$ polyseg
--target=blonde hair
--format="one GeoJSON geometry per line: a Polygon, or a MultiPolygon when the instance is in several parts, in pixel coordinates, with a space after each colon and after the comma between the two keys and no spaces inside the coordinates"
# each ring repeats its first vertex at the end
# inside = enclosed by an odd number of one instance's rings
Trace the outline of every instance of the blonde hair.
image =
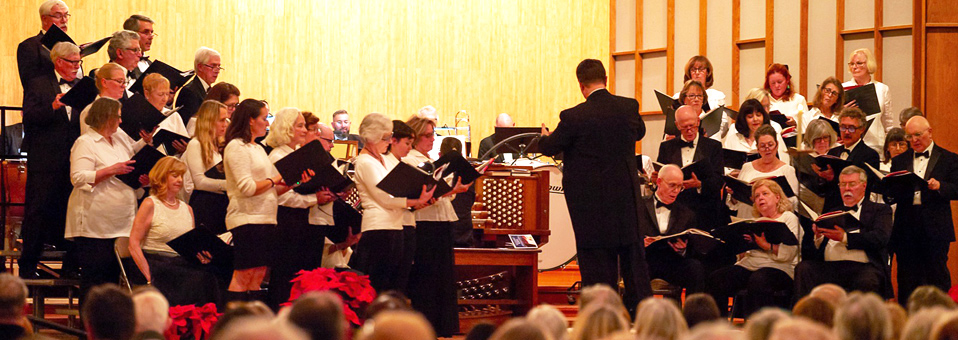
{"type": "Polygon", "coordinates": [[[167,179],[169,174],[175,174],[181,176],[185,173],[187,169],[185,163],[172,156],[166,156],[159,160],[149,172],[150,184],[151,182],[150,193],[152,196],[161,197],[167,193],[167,179]]]}
{"type": "Polygon", "coordinates": [[[387,133],[391,133],[393,129],[393,124],[391,120],[382,114],[378,113],[371,113],[366,115],[360,123],[359,132],[362,139],[368,143],[375,143],[381,140],[387,133]]]}
{"type": "Polygon", "coordinates": [[[673,300],[665,298],[661,299],[651,297],[645,299],[638,305],[634,328],[636,334],[639,338],[667,340],[676,340],[684,338],[688,333],[688,325],[682,313],[673,300]]]}
{"type": "Polygon", "coordinates": [[[862,54],[866,60],[866,67],[869,74],[874,74],[877,70],[877,61],[871,51],[867,48],[860,48],[851,52],[849,56],[849,62],[858,54],[862,54]]]}
{"type": "Polygon", "coordinates": [[[168,79],[158,73],[150,73],[144,78],[143,83],[143,90],[146,92],[153,92],[159,90],[161,90],[165,87],[168,92],[170,88],[170,83],[168,79]]]}
{"type": "Polygon", "coordinates": [[[197,118],[195,132],[195,137],[199,143],[201,148],[201,153],[204,167],[209,168],[213,166],[214,154],[220,152],[220,147],[223,142],[223,136],[215,136],[215,125],[219,118],[221,110],[225,110],[228,108],[223,104],[214,100],[206,100],[201,105],[196,114],[197,118]]]}
{"type": "Polygon", "coordinates": [[[294,133],[294,126],[297,119],[303,115],[298,108],[288,107],[279,110],[274,116],[274,120],[264,141],[265,144],[275,148],[288,144],[292,141],[292,137],[294,133]]]}
{"type": "MultiPolygon", "coordinates": [[[[777,205],[777,210],[779,213],[792,210],[792,203],[785,195],[783,190],[778,183],[770,179],[760,179],[753,184],[752,196],[754,201],[755,194],[760,188],[765,187],[769,189],[774,194],[779,197],[779,201],[777,205]]],[[[756,218],[761,216],[756,205],[753,205],[753,214],[756,218]]]]}
{"type": "Polygon", "coordinates": [[[596,304],[586,309],[584,313],[577,317],[571,334],[571,340],[600,339],[620,331],[629,329],[628,321],[622,315],[618,309],[613,306],[605,304],[596,304]]]}
{"type": "Polygon", "coordinates": [[[94,130],[99,130],[112,120],[115,119],[119,119],[122,106],[120,102],[114,99],[105,97],[102,97],[95,100],[90,106],[89,113],[83,121],[94,130]]]}
{"type": "Polygon", "coordinates": [[[751,88],[746,94],[744,100],[753,99],[758,100],[760,103],[771,95],[763,88],[751,88]]]}
{"type": "Polygon", "coordinates": [[[428,126],[436,127],[437,123],[435,120],[418,115],[414,115],[407,120],[406,124],[416,132],[413,138],[413,145],[418,144],[421,139],[426,131],[428,126]]]}
{"type": "Polygon", "coordinates": [[[97,70],[95,74],[96,80],[96,86],[99,91],[103,91],[102,82],[104,79],[108,79],[114,71],[119,71],[125,75],[125,69],[118,64],[110,62],[105,64],[97,70]]]}

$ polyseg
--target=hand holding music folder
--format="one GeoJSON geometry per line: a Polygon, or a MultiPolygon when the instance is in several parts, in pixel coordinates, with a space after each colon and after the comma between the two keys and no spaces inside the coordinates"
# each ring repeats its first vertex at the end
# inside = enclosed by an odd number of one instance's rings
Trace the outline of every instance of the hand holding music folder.
{"type": "Polygon", "coordinates": [[[99,90],[97,89],[95,79],[92,77],[84,77],[65,94],[60,98],[60,102],[68,106],[70,106],[75,110],[79,111],[84,109],[94,101],[99,94],[99,90]]]}
{"type": "Polygon", "coordinates": [[[877,97],[877,92],[874,83],[870,83],[865,85],[849,87],[845,88],[845,98],[844,105],[854,100],[856,105],[867,115],[879,113],[883,110],[882,109],[877,97]]]}
{"type": "Polygon", "coordinates": [[[353,183],[350,179],[342,174],[332,164],[335,160],[323,147],[319,140],[314,140],[287,155],[275,163],[277,169],[287,184],[291,186],[301,181],[302,172],[313,171],[313,177],[307,183],[301,183],[293,189],[298,193],[303,194],[314,194],[324,187],[335,193],[343,191],[353,183]]]}
{"type": "MultiPolygon", "coordinates": [[[[60,42],[68,42],[77,45],[72,38],[56,25],[51,25],[50,27],[41,39],[41,44],[51,51],[55,45],[60,42]]],[[[80,54],[81,58],[95,53],[101,49],[112,37],[112,35],[92,42],[77,46],[80,47],[80,54]]]]}
{"type": "Polygon", "coordinates": [[[860,228],[860,223],[851,212],[839,210],[821,214],[822,215],[817,214],[814,210],[807,206],[804,202],[799,202],[810,216],[810,218],[815,224],[818,229],[834,229],[837,227],[841,228],[846,231],[860,228]]]}
{"type": "Polygon", "coordinates": [[[712,136],[721,131],[723,117],[727,112],[731,111],[729,114],[731,115],[733,111],[723,106],[721,106],[708,113],[700,119],[700,126],[703,131],[703,135],[707,137],[712,136]]]}
{"type": "Polygon", "coordinates": [[[208,230],[201,228],[195,228],[167,242],[170,247],[186,260],[196,264],[202,264],[196,255],[204,251],[211,255],[209,264],[216,266],[232,266],[233,260],[233,252],[232,247],[224,242],[208,230]]]}
{"type": "Polygon", "coordinates": [[[445,178],[451,174],[456,174],[453,179],[453,183],[461,179],[461,184],[468,184],[474,182],[477,178],[481,176],[481,173],[475,168],[458,152],[449,152],[432,163],[437,168],[441,167],[444,165],[449,164],[442,172],[441,177],[445,178]]]}
{"type": "Polygon", "coordinates": [[[746,241],[744,236],[759,235],[764,234],[767,242],[771,244],[798,245],[798,240],[785,223],[769,219],[738,219],[732,216],[733,222],[727,225],[718,227],[712,231],[712,235],[716,238],[722,241],[736,254],[750,250],[760,248],[752,241],[746,241]]]}
{"type": "Polygon", "coordinates": [[[141,150],[134,155],[131,160],[136,161],[131,165],[135,168],[129,173],[121,175],[116,175],[117,179],[118,179],[132,188],[137,189],[142,186],[138,179],[142,175],[148,174],[149,172],[159,160],[167,156],[150,146],[144,146],[141,150]]]}
{"type": "Polygon", "coordinates": [[[723,242],[717,239],[708,232],[696,228],[693,228],[671,235],[648,237],[652,241],[646,247],[646,249],[660,248],[668,250],[672,248],[668,243],[678,239],[684,240],[687,244],[686,249],[691,250],[700,254],[706,254],[710,252],[723,242]]]}
{"type": "Polygon", "coordinates": [[[445,181],[438,178],[432,174],[410,165],[401,161],[397,166],[378,183],[377,187],[389,194],[395,197],[404,197],[410,199],[419,199],[424,184],[430,191],[435,185],[436,187],[432,197],[440,197],[453,190],[445,181]]]}
{"type": "MultiPolygon", "coordinates": [[[[122,107],[123,118],[120,124],[120,128],[135,141],[141,140],[140,133],[141,130],[151,133],[167,116],[157,109],[147,100],[143,94],[137,93],[125,100],[122,107]]],[[[171,151],[171,148],[166,149],[171,151]]]]}
{"type": "Polygon", "coordinates": [[[915,192],[927,188],[928,182],[916,174],[905,170],[888,173],[886,174],[866,163],[866,167],[871,171],[872,175],[879,180],[878,186],[881,192],[887,195],[900,199],[910,199],[915,192]]]}
{"type": "MultiPolygon", "coordinates": [[[[681,167],[683,174],[683,179],[691,179],[693,173],[700,179],[706,178],[708,175],[707,169],[703,169],[706,165],[703,163],[697,161],[693,161],[693,162],[681,167]]],[[[665,164],[656,161],[652,161],[653,168],[657,173],[661,168],[665,166],[665,164]]]]}

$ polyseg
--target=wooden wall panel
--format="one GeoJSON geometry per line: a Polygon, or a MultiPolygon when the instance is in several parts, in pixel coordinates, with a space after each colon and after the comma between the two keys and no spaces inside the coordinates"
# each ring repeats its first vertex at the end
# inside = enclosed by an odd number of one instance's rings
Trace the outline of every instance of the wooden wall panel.
{"type": "Polygon", "coordinates": [[[636,68],[634,56],[624,56],[615,60],[615,70],[616,74],[615,81],[615,93],[622,96],[633,98],[635,97],[635,68],[636,68]]]}
{"type": "Polygon", "coordinates": [[[611,0],[615,2],[615,52],[626,51],[631,51],[636,49],[636,29],[635,25],[636,19],[636,0],[611,0]]]}
{"type": "MultiPolygon", "coordinates": [[[[774,3],[774,19],[775,29],[773,34],[775,43],[772,47],[774,55],[773,62],[785,64],[789,66],[793,86],[798,87],[801,80],[800,73],[800,35],[801,31],[800,20],[800,12],[801,10],[800,1],[790,0],[776,0],[774,3]]],[[[804,89],[799,89],[798,92],[803,93],[804,89]]]]}
{"type": "Polygon", "coordinates": [[[940,23],[938,24],[947,23],[952,23],[950,24],[958,23],[958,10],[956,10],[954,1],[949,0],[927,0],[927,23],[931,24],[940,23]]]}
{"type": "Polygon", "coordinates": [[[836,13],[835,8],[836,0],[816,0],[809,1],[808,48],[808,79],[806,91],[806,98],[810,103],[813,99],[817,89],[816,85],[819,84],[829,76],[835,76],[836,51],[836,13]]]}
{"type": "MultiPolygon", "coordinates": [[[[452,125],[456,111],[465,110],[471,115],[474,144],[492,132],[495,116],[502,111],[512,114],[518,125],[536,126],[543,122],[554,127],[560,110],[582,101],[574,75],[575,65],[584,58],[609,59],[609,0],[576,0],[559,3],[547,0],[516,1],[496,0],[453,2],[435,0],[413,1],[361,0],[318,1],[266,0],[207,1],[177,0],[164,1],[68,0],[72,17],[69,31],[74,39],[85,43],[119,29],[123,20],[133,13],[145,14],[157,21],[154,48],[148,55],[184,69],[192,68],[193,53],[200,45],[220,50],[225,69],[219,80],[237,84],[244,97],[265,98],[276,108],[294,106],[314,111],[327,123],[332,112],[343,107],[353,112],[354,131],[365,113],[378,111],[395,118],[405,119],[425,105],[433,105],[440,110],[440,124],[452,125]]],[[[19,106],[22,95],[16,73],[15,48],[20,41],[39,30],[38,0],[5,1],[0,47],[0,104],[19,106]]],[[[85,59],[85,68],[93,68],[107,61],[105,51],[85,59]]]]}
{"type": "Polygon", "coordinates": [[[750,89],[763,86],[766,66],[765,61],[765,48],[760,45],[754,47],[750,44],[741,50],[740,57],[740,72],[741,76],[739,90],[739,104],[744,100],[745,96],[750,89]]]}
{"type": "Polygon", "coordinates": [[[643,0],[642,34],[642,45],[641,49],[648,49],[665,48],[668,42],[667,31],[668,7],[667,0],[643,0]]]}
{"type": "Polygon", "coordinates": [[[912,86],[914,76],[912,70],[913,58],[911,53],[900,53],[897,51],[910,51],[913,45],[913,40],[911,35],[907,30],[885,33],[883,40],[883,48],[886,52],[883,59],[883,67],[882,82],[888,85],[891,92],[892,106],[893,114],[897,117],[901,110],[912,105],[912,86]]]}
{"type": "Polygon", "coordinates": [[[667,91],[666,86],[666,73],[662,71],[666,69],[666,56],[665,52],[659,52],[645,55],[642,61],[642,68],[646,71],[641,74],[642,80],[642,92],[640,95],[640,109],[642,112],[655,111],[660,111],[654,92],[654,89],[670,95],[667,91]]]}
{"type": "Polygon", "coordinates": [[[709,0],[707,8],[709,15],[712,19],[708,21],[707,44],[707,56],[713,64],[713,80],[714,78],[713,88],[723,92],[727,96],[731,96],[732,90],[732,75],[731,71],[732,57],[732,47],[730,43],[732,39],[732,23],[730,19],[732,16],[732,0],[709,0]]]}
{"type": "Polygon", "coordinates": [[[740,28],[740,40],[746,40],[766,37],[766,0],[740,0],[741,11],[740,28]]]}
{"type": "Polygon", "coordinates": [[[849,30],[869,28],[873,28],[875,24],[875,0],[838,0],[841,1],[845,1],[845,29],[849,30]]]}
{"type": "Polygon", "coordinates": [[[699,13],[699,0],[675,0],[675,29],[674,68],[673,72],[674,82],[673,92],[679,92],[684,84],[684,68],[688,60],[693,56],[700,54],[699,49],[699,16],[694,14],[699,13]]]}
{"type": "Polygon", "coordinates": [[[912,1],[887,1],[883,1],[883,9],[882,13],[883,19],[882,26],[889,26],[910,25],[914,22],[913,13],[914,8],[912,1]]]}

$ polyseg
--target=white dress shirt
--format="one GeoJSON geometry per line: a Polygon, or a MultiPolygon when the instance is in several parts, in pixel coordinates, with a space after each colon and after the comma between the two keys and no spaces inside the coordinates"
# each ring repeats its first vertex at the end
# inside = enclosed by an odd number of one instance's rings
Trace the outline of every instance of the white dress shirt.
{"type": "Polygon", "coordinates": [[[781,244],[779,246],[778,254],[774,254],[770,251],[766,251],[759,249],[755,249],[747,251],[744,257],[735,264],[749,270],[754,271],[763,268],[773,268],[781,270],[788,274],[790,277],[794,277],[794,269],[800,259],[800,248],[803,232],[797,216],[790,211],[786,211],[779,217],[773,220],[785,223],[789,229],[798,239],[798,245],[792,246],[781,244]]]}
{"type": "MultiPolygon", "coordinates": [[[[913,164],[913,172],[924,180],[926,177],[927,167],[929,163],[931,153],[935,145],[933,141],[926,149],[925,152],[928,152],[929,157],[915,157],[913,164]]],[[[914,194],[913,205],[921,205],[921,190],[916,190],[914,194]]],[[[917,155],[917,151],[913,154],[917,155]]]]}
{"type": "MultiPolygon", "coordinates": [[[[67,93],[73,87],[69,84],[65,83],[61,84],[60,82],[63,78],[61,76],[58,72],[53,72],[56,76],[61,95],[67,93]]],[[[72,106],[66,105],[65,104],[65,108],[67,116],[67,120],[69,121],[71,117],[72,111],[73,110],[72,106]]],[[[82,74],[78,72],[76,80],[82,79],[82,74]]]]}
{"type": "Polygon", "coordinates": [[[78,137],[71,150],[71,181],[74,187],[69,199],[65,232],[65,238],[83,237],[104,239],[129,236],[136,210],[136,198],[133,189],[112,175],[94,186],[97,171],[120,162],[129,161],[139,149],[130,140],[119,137],[119,130],[111,136],[112,143],[94,129],[78,137]]]}
{"type": "Polygon", "coordinates": [[[770,96],[769,99],[769,111],[773,111],[777,110],[784,115],[788,117],[795,118],[799,112],[804,112],[808,110],[808,106],[805,97],[797,93],[793,93],[791,97],[783,100],[781,99],[776,99],[770,96]]]}
{"type": "MultiPolygon", "coordinates": [[[[444,222],[457,221],[458,217],[451,202],[455,195],[451,195],[446,197],[438,197],[435,203],[424,208],[415,211],[415,221],[435,221],[444,222]]],[[[402,161],[408,164],[415,166],[421,163],[433,161],[428,156],[423,154],[419,150],[412,149],[402,161]]],[[[456,185],[453,182],[450,186],[456,185]]]]}
{"type": "MultiPolygon", "coordinates": [[[[696,149],[699,144],[699,134],[696,134],[696,137],[692,141],[692,147],[681,147],[681,156],[682,162],[681,166],[684,167],[688,165],[693,162],[696,149]]],[[[691,142],[684,139],[684,137],[680,135],[678,138],[685,142],[691,142]]]]}
{"type": "Polygon", "coordinates": [[[276,176],[278,172],[266,153],[263,147],[254,142],[246,143],[238,138],[229,142],[224,151],[224,166],[226,177],[226,189],[229,201],[225,223],[229,230],[246,224],[276,224],[276,217],[278,205],[277,196],[275,188],[271,188],[260,194],[256,194],[256,181],[261,181],[276,176]]]}
{"type": "Polygon", "coordinates": [[[365,153],[361,153],[354,158],[356,185],[363,209],[362,231],[379,230],[403,230],[403,213],[406,209],[406,198],[392,196],[376,186],[392,169],[372,156],[365,153]]]}
{"type": "MultiPolygon", "coordinates": [[[[315,194],[311,195],[303,195],[290,190],[278,196],[278,204],[285,207],[292,208],[296,208],[305,209],[317,205],[317,199],[315,194]]],[[[269,160],[274,164],[278,161],[294,151],[292,148],[287,145],[282,145],[275,148],[269,153],[269,160]]]]}
{"type": "Polygon", "coordinates": [[[655,213],[659,231],[660,235],[665,235],[668,228],[668,225],[671,213],[671,209],[664,206],[659,206],[660,200],[657,194],[653,194],[654,199],[655,213]]]}
{"type": "MultiPolygon", "coordinates": [[[[848,233],[861,233],[860,229],[850,231],[846,230],[841,241],[830,240],[826,245],[824,256],[825,261],[850,261],[862,263],[868,263],[868,257],[864,250],[850,249],[847,248],[848,242],[848,233]]],[[[863,199],[856,204],[857,209],[850,214],[857,220],[860,220],[860,216],[863,199]]],[[[816,248],[820,248],[825,239],[825,235],[817,235],[814,240],[816,248]]]]}

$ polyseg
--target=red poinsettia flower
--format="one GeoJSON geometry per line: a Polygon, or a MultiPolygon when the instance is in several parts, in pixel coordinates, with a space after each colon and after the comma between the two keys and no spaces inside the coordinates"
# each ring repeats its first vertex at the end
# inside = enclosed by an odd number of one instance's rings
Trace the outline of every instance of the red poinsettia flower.
{"type": "Polygon", "coordinates": [[[376,294],[369,281],[368,276],[360,275],[348,271],[340,272],[326,268],[319,268],[309,271],[300,271],[292,281],[293,285],[290,296],[289,302],[294,301],[306,292],[317,291],[331,291],[339,294],[343,302],[345,318],[354,325],[360,325],[362,321],[356,312],[372,302],[376,294]]]}

